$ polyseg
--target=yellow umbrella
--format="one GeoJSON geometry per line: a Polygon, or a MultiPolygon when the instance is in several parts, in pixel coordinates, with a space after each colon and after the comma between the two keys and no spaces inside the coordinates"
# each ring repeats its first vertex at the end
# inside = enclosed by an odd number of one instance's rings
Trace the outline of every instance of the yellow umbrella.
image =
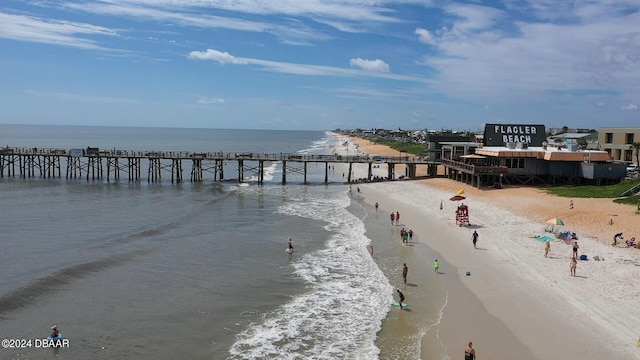
{"type": "Polygon", "coordinates": [[[460,195],[464,194],[465,192],[464,193],[464,188],[460,188],[462,189],[458,190],[457,194],[460,195]]]}

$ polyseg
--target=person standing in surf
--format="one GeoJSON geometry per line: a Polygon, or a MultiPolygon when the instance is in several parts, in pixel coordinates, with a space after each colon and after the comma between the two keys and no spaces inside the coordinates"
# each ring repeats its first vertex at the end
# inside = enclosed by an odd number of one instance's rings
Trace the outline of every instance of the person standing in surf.
{"type": "Polygon", "coordinates": [[[405,298],[404,294],[399,290],[401,289],[397,289],[397,291],[399,298],[399,305],[400,309],[402,309],[405,298]]]}
{"type": "Polygon", "coordinates": [[[469,342],[468,346],[465,350],[465,360],[475,360],[476,358],[475,349],[473,349],[473,345],[472,342],[469,342]]]}
{"type": "Polygon", "coordinates": [[[404,284],[406,285],[407,283],[408,268],[406,264],[406,263],[403,264],[403,268],[402,275],[404,284]]]}
{"type": "Polygon", "coordinates": [[[395,219],[396,223],[396,225],[397,225],[401,224],[399,222],[400,216],[399,212],[396,211],[395,219]]]}
{"type": "Polygon", "coordinates": [[[391,225],[395,225],[394,224],[395,217],[393,211],[390,215],[391,223],[391,225]]]}
{"type": "Polygon", "coordinates": [[[292,239],[290,238],[288,242],[288,250],[291,254],[293,251],[292,239]]]}

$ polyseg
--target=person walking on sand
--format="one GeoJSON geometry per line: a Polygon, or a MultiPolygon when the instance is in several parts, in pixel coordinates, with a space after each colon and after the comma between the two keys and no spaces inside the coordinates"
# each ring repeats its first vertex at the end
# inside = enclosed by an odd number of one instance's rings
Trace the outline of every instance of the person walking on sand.
{"type": "Polygon", "coordinates": [[[399,290],[401,289],[397,289],[397,293],[399,297],[399,303],[400,309],[402,309],[405,298],[404,294],[399,290]]]}
{"type": "Polygon", "coordinates": [[[439,273],[439,269],[440,265],[438,261],[438,259],[435,259],[434,263],[434,267],[435,273],[439,273]]]}
{"type": "Polygon", "coordinates": [[[396,211],[395,219],[396,223],[396,225],[397,225],[401,224],[399,222],[400,216],[399,212],[396,211]]]}
{"type": "Polygon", "coordinates": [[[403,268],[402,275],[404,284],[406,285],[407,283],[408,268],[406,264],[407,263],[403,263],[403,268]]]}
{"type": "Polygon", "coordinates": [[[545,258],[549,256],[548,255],[550,251],[550,241],[547,241],[545,245],[544,256],[545,258]]]}
{"type": "Polygon", "coordinates": [[[395,225],[394,224],[395,217],[393,211],[390,215],[391,223],[391,225],[395,225]]]}
{"type": "Polygon", "coordinates": [[[468,346],[465,350],[465,360],[475,360],[476,358],[475,348],[474,350],[472,342],[469,342],[468,346]]]}
{"type": "Polygon", "coordinates": [[[379,205],[377,201],[375,204],[375,211],[378,212],[378,209],[379,205]]]}
{"type": "Polygon", "coordinates": [[[613,240],[612,246],[615,247],[617,246],[618,240],[618,239],[623,240],[623,234],[622,232],[614,235],[613,240]]]}
{"type": "Polygon", "coordinates": [[[576,258],[571,258],[570,263],[570,270],[571,276],[576,276],[576,272],[577,262],[576,258]]]}
{"type": "Polygon", "coordinates": [[[478,239],[479,235],[478,235],[477,231],[474,230],[474,231],[472,235],[472,240],[474,248],[476,248],[476,246],[478,239]]]}
{"type": "Polygon", "coordinates": [[[573,258],[576,259],[577,259],[578,255],[578,252],[579,246],[577,242],[578,241],[574,241],[573,246],[573,258]]]}
{"type": "Polygon", "coordinates": [[[412,241],[413,236],[413,232],[412,229],[409,229],[408,233],[409,237],[409,241],[412,241]]]}

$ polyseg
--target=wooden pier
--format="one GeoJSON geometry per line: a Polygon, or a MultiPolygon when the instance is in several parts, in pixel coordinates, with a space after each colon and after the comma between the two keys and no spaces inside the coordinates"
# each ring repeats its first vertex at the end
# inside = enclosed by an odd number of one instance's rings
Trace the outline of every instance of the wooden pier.
{"type": "Polygon", "coordinates": [[[330,166],[338,163],[348,165],[346,182],[353,182],[352,173],[354,164],[363,164],[368,166],[368,176],[362,181],[373,181],[373,165],[387,165],[387,176],[384,180],[395,179],[395,165],[400,164],[406,165],[405,177],[415,178],[417,166],[427,166],[427,176],[436,176],[438,163],[414,156],[381,157],[361,156],[327,155],[239,153],[203,152],[104,150],[93,148],[64,150],[62,149],[14,148],[0,148],[0,177],[45,178],[64,178],[68,179],[85,178],[89,180],[119,180],[125,176],[131,181],[142,181],[142,170],[145,165],[147,169],[146,180],[150,182],[161,182],[163,174],[170,175],[171,182],[183,182],[183,162],[191,163],[190,182],[201,182],[205,180],[205,174],[209,174],[214,182],[225,180],[224,175],[225,164],[236,163],[237,181],[241,183],[247,181],[246,174],[259,183],[264,183],[265,167],[275,162],[282,163],[282,184],[286,184],[290,173],[303,176],[303,183],[307,184],[308,163],[324,163],[324,184],[329,183],[330,166]]]}

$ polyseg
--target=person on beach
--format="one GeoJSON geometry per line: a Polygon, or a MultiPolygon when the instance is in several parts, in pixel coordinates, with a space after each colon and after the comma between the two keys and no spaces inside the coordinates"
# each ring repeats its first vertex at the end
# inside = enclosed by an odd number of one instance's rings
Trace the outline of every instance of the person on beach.
{"type": "Polygon", "coordinates": [[[403,263],[403,268],[402,275],[404,284],[406,285],[407,283],[408,268],[406,264],[407,263],[403,263]]]}
{"type": "Polygon", "coordinates": [[[370,245],[370,254],[373,258],[374,254],[374,249],[373,245],[370,245]]]}
{"type": "Polygon", "coordinates": [[[570,270],[571,276],[576,276],[576,273],[577,261],[575,257],[572,257],[570,261],[570,270]]]}
{"type": "Polygon", "coordinates": [[[50,336],[52,338],[57,338],[55,337],[59,336],[59,332],[56,325],[53,325],[52,328],[52,332],[50,336]]]}
{"type": "Polygon", "coordinates": [[[412,241],[413,236],[413,232],[412,229],[409,229],[408,233],[409,237],[409,241],[412,241]]]}
{"type": "Polygon", "coordinates": [[[399,212],[396,211],[395,219],[396,223],[396,225],[397,225],[401,224],[399,222],[400,216],[399,212]]]}
{"type": "Polygon", "coordinates": [[[435,259],[434,266],[435,273],[439,273],[439,269],[440,265],[437,259],[435,259]]]}
{"type": "Polygon", "coordinates": [[[375,210],[377,213],[379,205],[377,201],[375,204],[375,210]]]}
{"type": "Polygon", "coordinates": [[[547,241],[545,245],[544,256],[544,257],[548,257],[548,255],[550,251],[550,241],[547,241]]]}
{"type": "Polygon", "coordinates": [[[468,346],[465,350],[465,360],[475,360],[476,356],[475,349],[473,349],[473,345],[472,342],[469,342],[468,346]]]}
{"type": "Polygon", "coordinates": [[[292,239],[290,238],[288,242],[288,250],[291,254],[293,251],[292,239]]]}
{"type": "Polygon", "coordinates": [[[579,246],[577,242],[578,241],[574,241],[573,246],[573,258],[576,259],[577,259],[578,255],[578,252],[579,246]]]}
{"type": "Polygon", "coordinates": [[[477,241],[479,236],[477,232],[478,231],[474,231],[472,235],[472,240],[474,248],[476,248],[477,241]]]}
{"type": "Polygon", "coordinates": [[[394,224],[395,217],[393,211],[390,215],[391,223],[391,225],[395,225],[394,224]]]}
{"type": "Polygon", "coordinates": [[[623,234],[622,232],[614,235],[613,240],[612,246],[616,247],[618,242],[618,239],[623,240],[623,234]]]}
{"type": "Polygon", "coordinates": [[[397,291],[399,298],[399,305],[401,310],[403,307],[403,303],[405,299],[405,298],[404,294],[399,290],[401,289],[397,289],[397,291]]]}

